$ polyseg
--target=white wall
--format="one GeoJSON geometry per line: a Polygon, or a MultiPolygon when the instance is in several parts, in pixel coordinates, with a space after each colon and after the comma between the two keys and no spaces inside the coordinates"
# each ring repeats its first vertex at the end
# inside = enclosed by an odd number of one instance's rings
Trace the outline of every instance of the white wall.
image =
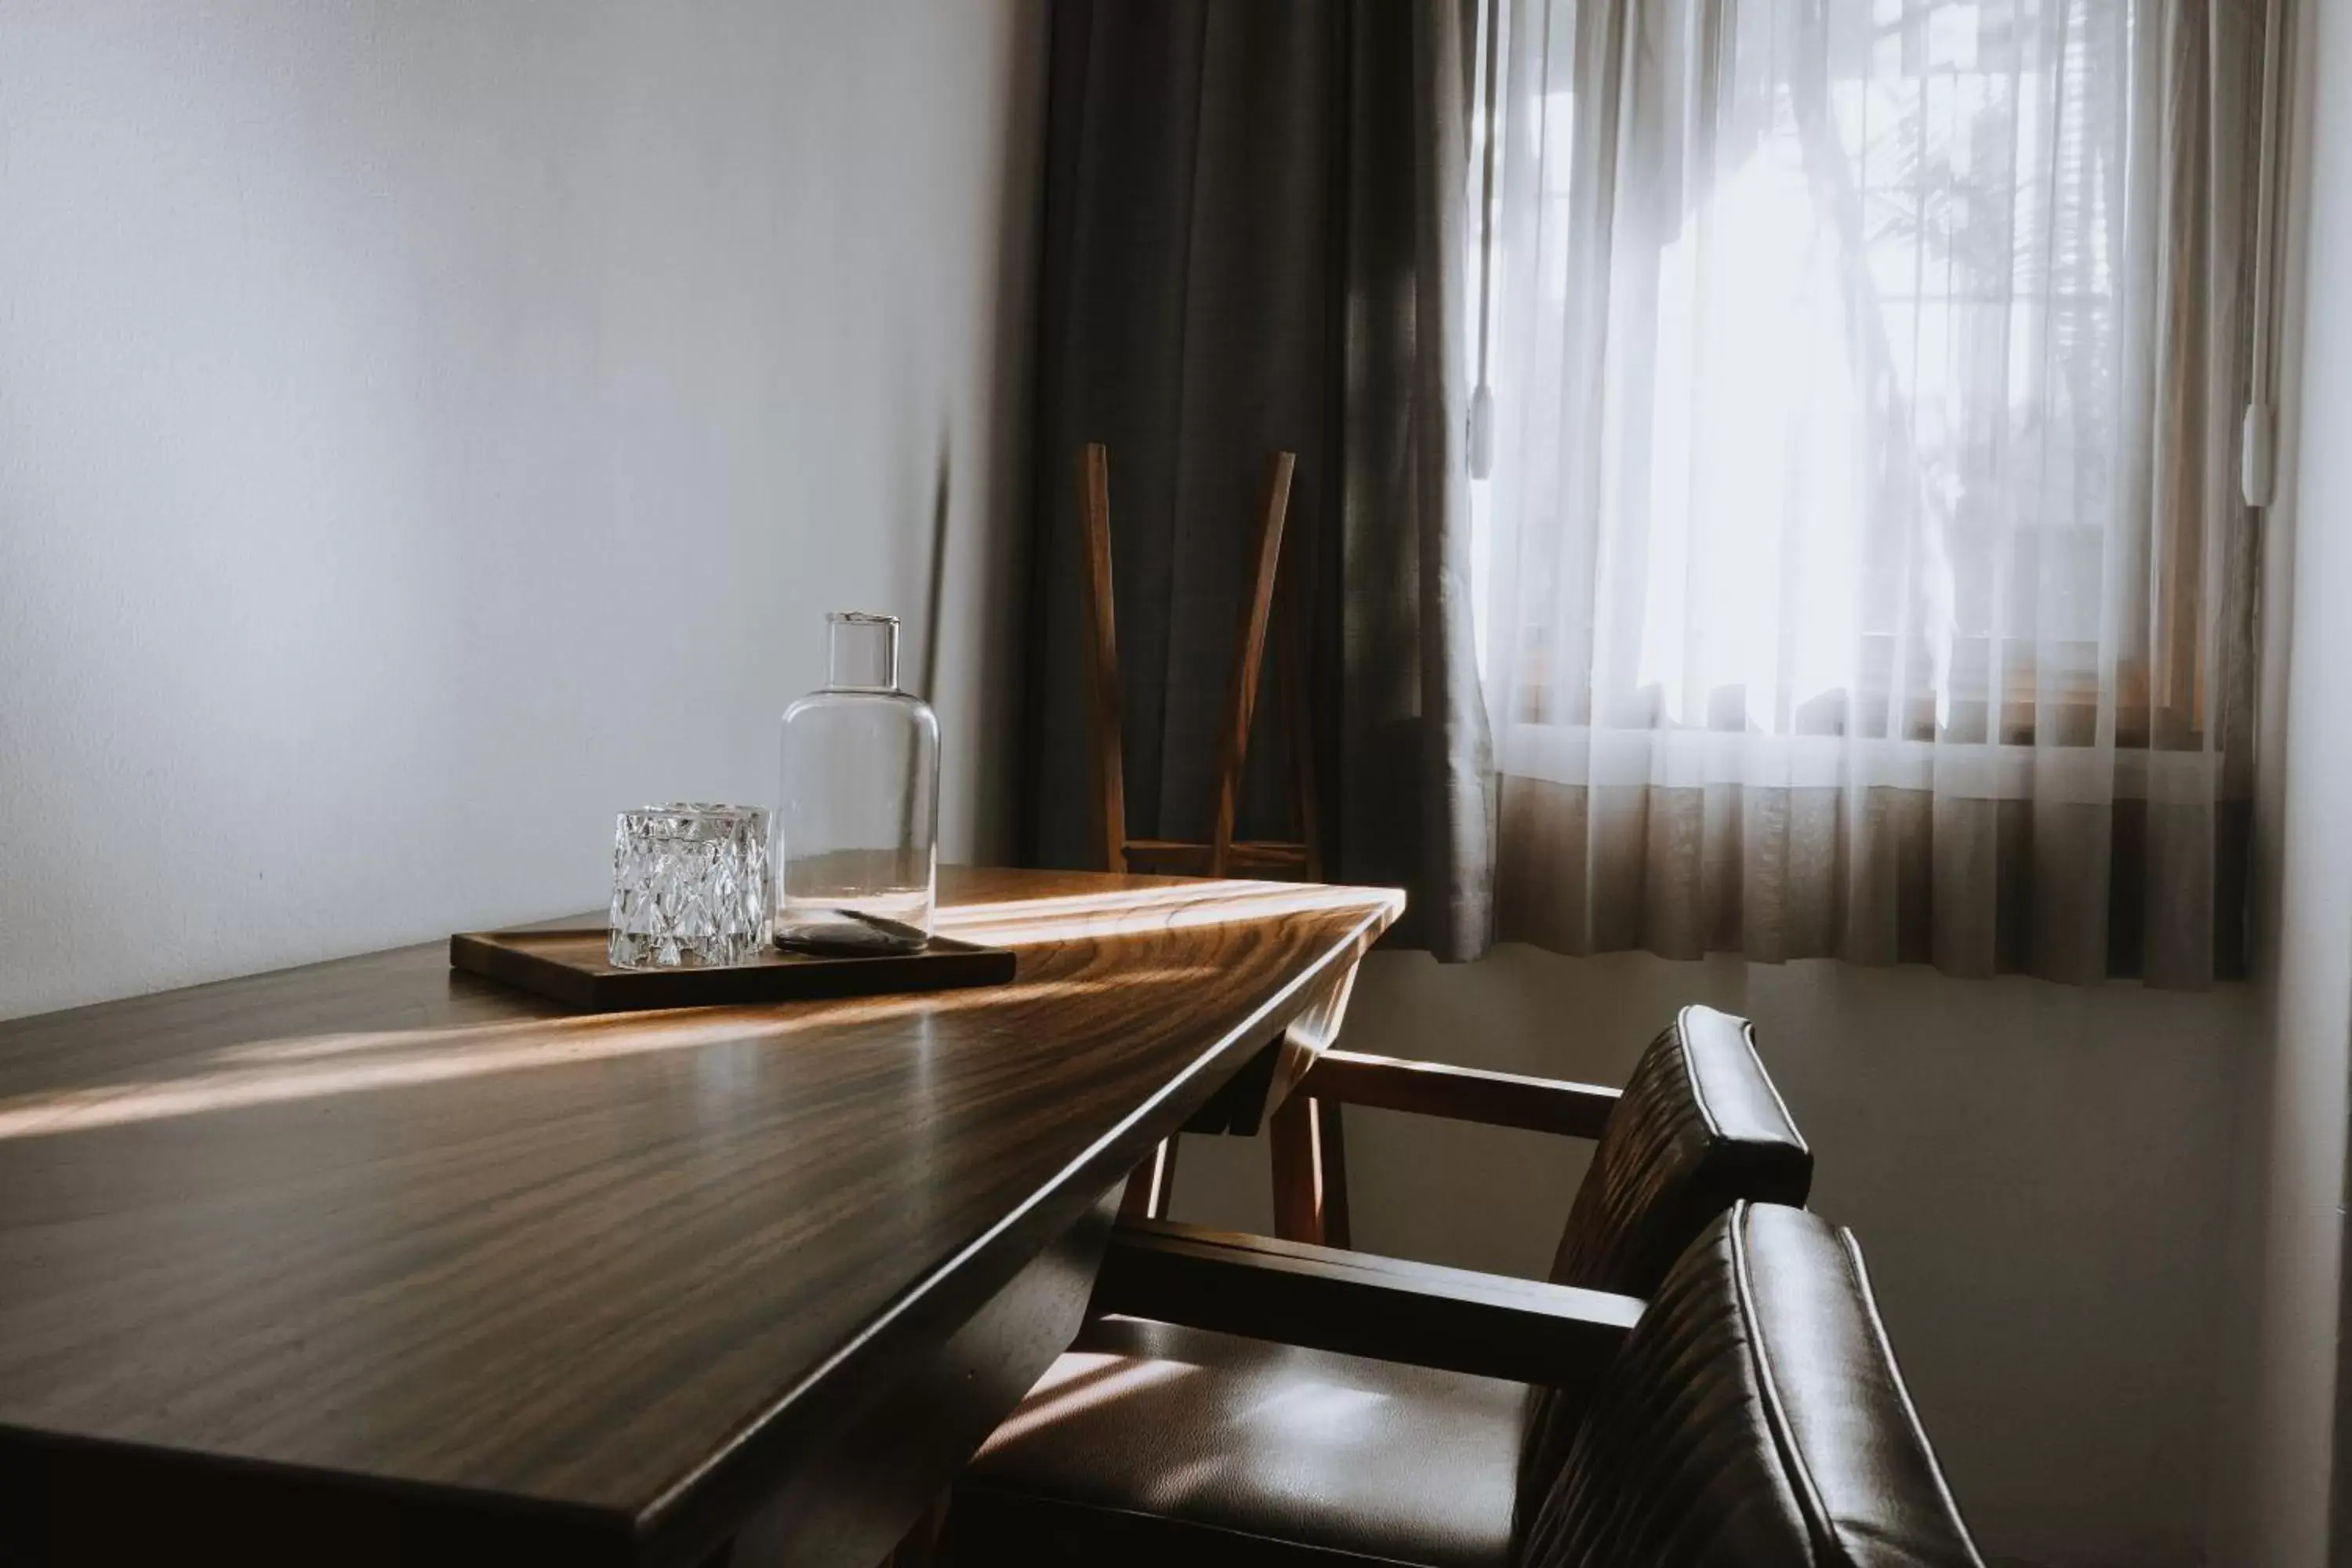
{"type": "Polygon", "coordinates": [[[2256,984],[2264,1024],[2241,1157],[2239,1210],[2227,1276],[2232,1280],[2231,1356],[2221,1405],[2210,1561],[2252,1568],[2306,1568],[2329,1560],[2334,1444],[2336,1440],[2348,1065],[2352,1065],[2352,8],[2333,0],[2302,0],[2293,90],[2297,110],[2292,153],[2281,374],[2284,481],[2265,537],[2266,721],[2256,915],[2270,961],[2256,984]]]}
{"type": "MultiPolygon", "coordinates": [[[[1723,957],[1685,964],[1633,953],[1578,961],[1507,944],[1477,963],[1442,967],[1418,952],[1370,956],[1343,1036],[1350,1048],[1615,1084],[1677,1005],[1701,1001],[1754,1018],[1769,1068],[1817,1155],[1812,1206],[1860,1237],[1907,1378],[1964,1510],[1988,1554],[2073,1568],[2150,1568],[2203,1563],[2210,1426],[2234,1095],[2255,1022],[2247,987],[2195,994],[2062,986],[2026,978],[1955,981],[1917,966],[1882,971],[1814,961],[1773,967],[1723,957]]],[[[1356,1245],[1379,1252],[1533,1275],[1547,1268],[1589,1144],[1353,1109],[1346,1121],[1356,1245]]],[[[1175,1217],[1262,1230],[1270,1218],[1264,1142],[1190,1138],[1180,1148],[1175,1217]]]]}
{"type": "Polygon", "coordinates": [[[962,854],[993,841],[1007,700],[1044,36],[1040,0],[545,5],[0,0],[0,1016],[335,954],[601,902],[614,810],[656,798],[768,799],[777,711],[822,676],[822,613],[837,606],[921,613],[941,489],[950,552],[940,656],[946,846],[962,854]]]}

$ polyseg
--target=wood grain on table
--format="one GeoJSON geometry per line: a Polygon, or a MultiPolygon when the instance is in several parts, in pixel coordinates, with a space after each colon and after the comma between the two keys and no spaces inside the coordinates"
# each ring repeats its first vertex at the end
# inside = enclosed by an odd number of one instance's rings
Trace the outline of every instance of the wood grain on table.
{"type": "MultiPolygon", "coordinates": [[[[697,1561],[882,1397],[900,1369],[937,1352],[1094,1210],[1101,1195],[1297,1016],[1327,1005],[1402,901],[1391,890],[952,868],[942,875],[943,933],[1021,949],[1021,978],[1008,986],[917,996],[583,1017],[447,968],[444,942],[0,1025],[0,1462],[70,1499],[232,1496],[268,1555],[283,1544],[256,1511],[278,1509],[310,1531],[351,1524],[499,1552],[555,1544],[582,1561],[697,1561]]],[[[55,1500],[32,1511],[61,1556],[89,1521],[55,1500]]]]}

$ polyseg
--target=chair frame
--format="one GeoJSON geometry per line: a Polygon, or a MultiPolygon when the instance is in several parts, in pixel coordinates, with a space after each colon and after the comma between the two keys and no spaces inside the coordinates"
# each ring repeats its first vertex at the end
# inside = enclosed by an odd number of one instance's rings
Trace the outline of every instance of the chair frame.
{"type": "Polygon", "coordinates": [[[1481,1124],[1525,1129],[1581,1139],[1598,1139],[1622,1092],[1617,1089],[1450,1065],[1328,1049],[1318,1056],[1289,1097],[1269,1118],[1276,1237],[1343,1248],[1350,1245],[1340,1105],[1354,1104],[1481,1124]]]}
{"type": "Polygon", "coordinates": [[[1125,1209],[1112,1235],[1090,1303],[1089,1314],[1123,1314],[1364,1357],[1558,1387],[1586,1385],[1608,1363],[1643,1309],[1637,1300],[1598,1291],[1349,1251],[1338,1108],[1348,1103],[1585,1139],[1599,1139],[1622,1092],[1618,1089],[1329,1048],[1318,1056],[1268,1124],[1276,1147],[1277,1237],[1267,1237],[1179,1224],[1125,1209]]]}
{"type": "Polygon", "coordinates": [[[1152,1219],[1122,1221],[1115,1227],[1097,1279],[1088,1312],[1138,1317],[1373,1359],[1553,1386],[1584,1384],[1606,1366],[1643,1309],[1639,1300],[1601,1292],[1152,1219]]]}

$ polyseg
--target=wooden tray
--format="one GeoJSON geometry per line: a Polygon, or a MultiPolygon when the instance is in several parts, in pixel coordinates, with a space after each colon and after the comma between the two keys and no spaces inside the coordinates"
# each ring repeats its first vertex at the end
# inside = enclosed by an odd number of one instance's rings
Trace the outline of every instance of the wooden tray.
{"type": "Polygon", "coordinates": [[[532,992],[583,1010],[603,1012],[768,1002],[928,991],[1006,983],[1016,975],[1014,952],[934,937],[923,952],[906,954],[840,956],[768,950],[749,964],[705,968],[628,969],[608,963],[606,927],[582,927],[458,933],[450,939],[450,966],[532,992]]]}

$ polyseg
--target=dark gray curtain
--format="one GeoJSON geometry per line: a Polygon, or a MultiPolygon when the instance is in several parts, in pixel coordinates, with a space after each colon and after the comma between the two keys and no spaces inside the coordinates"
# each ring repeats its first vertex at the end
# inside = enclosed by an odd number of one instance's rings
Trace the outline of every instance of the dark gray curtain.
{"type": "MultiPolygon", "coordinates": [[[[1074,461],[1085,442],[1108,445],[1129,836],[1205,839],[1248,542],[1273,452],[1298,455],[1282,572],[1309,600],[1313,752],[1326,878],[1406,887],[1413,907],[1402,935],[1452,959],[1483,952],[1490,927],[1494,785],[1471,637],[1460,275],[1472,28],[1467,5],[1374,0],[1059,0],[1054,16],[1041,301],[1036,516],[1024,752],[1025,846],[1039,864],[1086,866],[1089,851],[1074,461]]],[[[1284,740],[1271,690],[1261,701],[1241,829],[1247,837],[1285,835],[1284,740]]]]}

